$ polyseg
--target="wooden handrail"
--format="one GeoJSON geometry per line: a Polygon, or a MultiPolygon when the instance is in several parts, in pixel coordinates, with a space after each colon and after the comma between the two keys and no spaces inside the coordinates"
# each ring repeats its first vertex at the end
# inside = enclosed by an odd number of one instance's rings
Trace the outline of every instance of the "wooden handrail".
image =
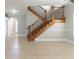
{"type": "Polygon", "coordinates": [[[45,9],[40,6],[39,7],[45,11],[47,11],[45,9]]]}

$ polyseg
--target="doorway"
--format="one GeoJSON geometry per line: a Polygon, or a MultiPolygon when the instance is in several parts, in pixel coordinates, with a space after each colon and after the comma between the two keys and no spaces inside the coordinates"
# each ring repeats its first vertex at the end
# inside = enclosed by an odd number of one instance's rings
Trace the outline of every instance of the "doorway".
{"type": "Polygon", "coordinates": [[[8,37],[12,37],[17,35],[18,31],[18,22],[17,18],[13,17],[11,17],[10,19],[9,17],[8,24],[8,37]]]}

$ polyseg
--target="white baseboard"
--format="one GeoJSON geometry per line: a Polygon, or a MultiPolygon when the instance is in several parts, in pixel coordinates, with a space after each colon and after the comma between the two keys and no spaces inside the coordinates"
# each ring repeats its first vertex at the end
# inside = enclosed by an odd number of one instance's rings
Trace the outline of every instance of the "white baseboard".
{"type": "Polygon", "coordinates": [[[65,41],[67,39],[37,39],[34,41],[65,41]]]}
{"type": "Polygon", "coordinates": [[[16,36],[22,37],[26,37],[26,34],[19,34],[16,36]]]}
{"type": "Polygon", "coordinates": [[[74,41],[66,39],[65,41],[69,43],[74,44],[74,41]]]}
{"type": "Polygon", "coordinates": [[[59,41],[63,42],[66,42],[74,44],[74,41],[73,41],[66,39],[37,39],[34,41],[39,42],[44,41],[48,41],[59,42],[57,41],[61,42],[59,41]]]}

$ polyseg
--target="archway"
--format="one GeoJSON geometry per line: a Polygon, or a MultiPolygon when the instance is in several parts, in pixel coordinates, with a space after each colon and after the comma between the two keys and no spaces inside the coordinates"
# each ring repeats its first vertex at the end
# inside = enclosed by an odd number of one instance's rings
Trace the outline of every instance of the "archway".
{"type": "Polygon", "coordinates": [[[18,32],[18,22],[17,18],[11,17],[10,19],[9,17],[8,24],[8,37],[15,36],[18,32]]]}

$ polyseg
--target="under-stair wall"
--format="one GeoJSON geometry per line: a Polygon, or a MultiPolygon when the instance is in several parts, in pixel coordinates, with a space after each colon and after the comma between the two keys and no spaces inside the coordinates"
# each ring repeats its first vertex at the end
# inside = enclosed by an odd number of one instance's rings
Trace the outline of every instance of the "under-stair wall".
{"type": "Polygon", "coordinates": [[[35,41],[64,41],[66,37],[65,34],[65,23],[56,23],[47,30],[35,39],[35,41]]]}

